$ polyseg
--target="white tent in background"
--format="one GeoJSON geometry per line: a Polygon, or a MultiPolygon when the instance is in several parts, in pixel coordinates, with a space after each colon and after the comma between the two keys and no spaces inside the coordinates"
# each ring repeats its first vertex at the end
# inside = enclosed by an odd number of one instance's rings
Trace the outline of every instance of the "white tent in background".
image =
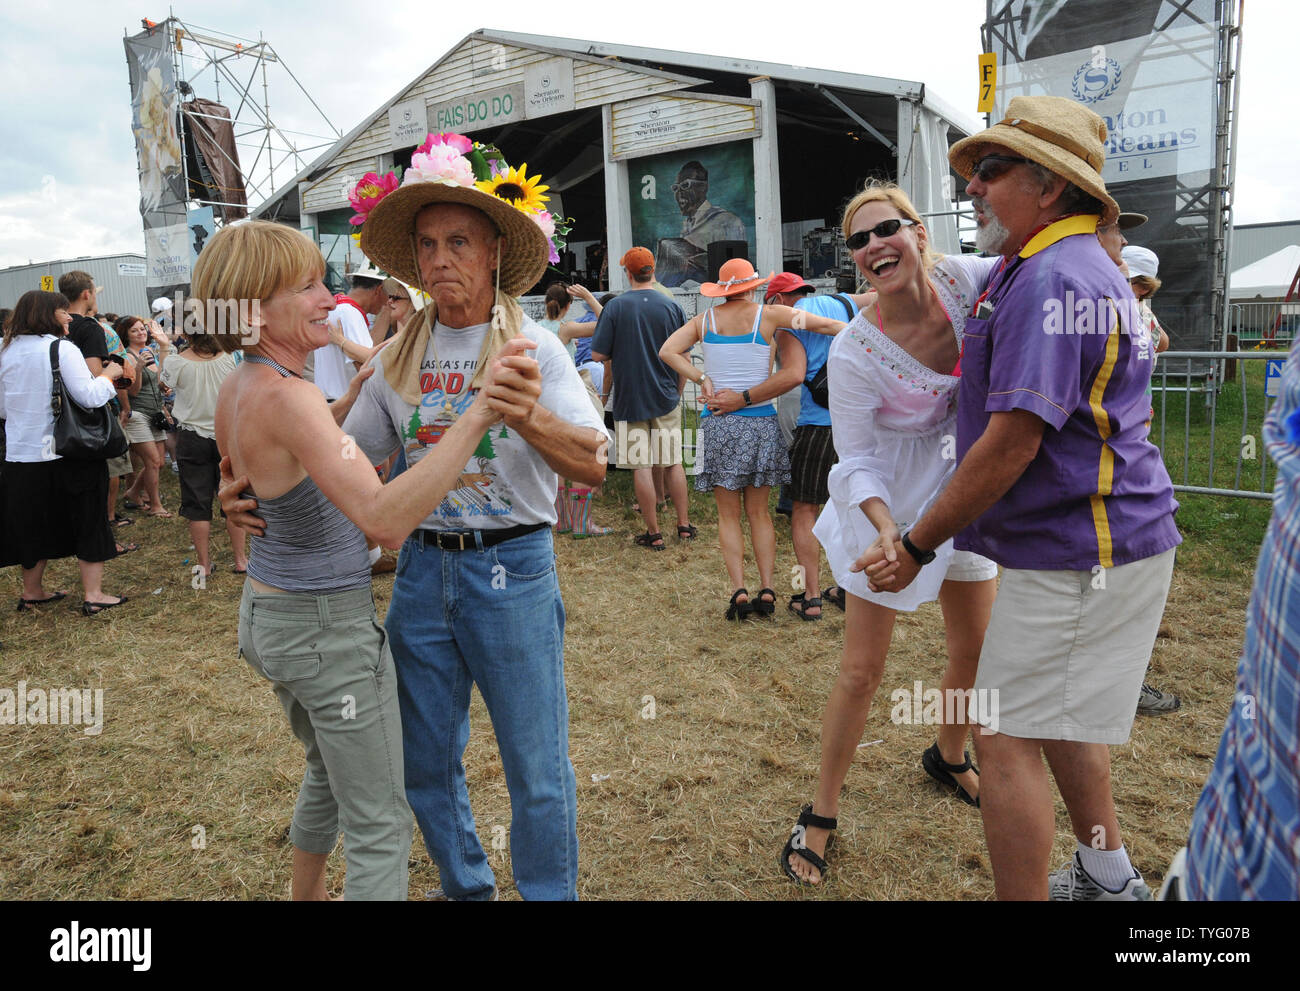
{"type": "Polygon", "coordinates": [[[1293,244],[1233,272],[1229,281],[1231,300],[1240,301],[1258,298],[1279,299],[1286,295],[1300,265],[1300,245],[1293,244]]]}

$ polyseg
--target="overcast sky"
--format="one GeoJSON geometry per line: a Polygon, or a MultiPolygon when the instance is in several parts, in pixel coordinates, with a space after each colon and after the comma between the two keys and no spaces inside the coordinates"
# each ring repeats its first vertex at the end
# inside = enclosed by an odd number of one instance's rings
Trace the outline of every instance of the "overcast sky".
{"type": "MultiPolygon", "coordinates": [[[[392,0],[376,3],[330,0],[274,6],[262,0],[196,1],[175,6],[175,14],[192,26],[255,38],[261,32],[341,132],[350,130],[472,31],[483,28],[684,50],[922,81],[943,100],[976,121],[975,100],[983,0],[915,0],[911,2],[787,5],[779,18],[759,5],[692,4],[687,18],[679,4],[623,4],[574,0],[553,4],[522,0],[460,5],[392,0]]],[[[0,69],[4,95],[0,117],[0,266],[143,249],[123,35],[140,31],[140,17],[163,21],[169,10],[160,4],[68,0],[42,15],[30,5],[6,4],[0,13],[5,49],[0,69]]],[[[1251,0],[1245,15],[1236,205],[1238,224],[1300,218],[1300,178],[1292,127],[1295,84],[1284,71],[1285,59],[1293,61],[1300,7],[1287,0],[1251,0]]],[[[297,121],[297,92],[272,76],[272,114],[297,121]]]]}

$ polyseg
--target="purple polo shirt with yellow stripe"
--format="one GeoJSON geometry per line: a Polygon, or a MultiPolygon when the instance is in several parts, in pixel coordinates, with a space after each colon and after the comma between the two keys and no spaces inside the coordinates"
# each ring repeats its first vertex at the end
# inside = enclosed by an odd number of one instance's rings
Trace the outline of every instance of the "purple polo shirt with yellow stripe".
{"type": "Polygon", "coordinates": [[[1026,409],[1047,424],[1035,459],[1002,498],[955,538],[956,548],[981,553],[1008,568],[1042,570],[1086,570],[1123,565],[1162,553],[1182,542],[1173,519],[1177,504],[1160,452],[1148,439],[1146,426],[1152,351],[1144,329],[1133,325],[1132,291],[1095,236],[1098,217],[1078,215],[1058,220],[1038,232],[1015,257],[992,276],[988,291],[965,326],[958,414],[957,453],[960,460],[985,431],[992,413],[1026,409]]]}

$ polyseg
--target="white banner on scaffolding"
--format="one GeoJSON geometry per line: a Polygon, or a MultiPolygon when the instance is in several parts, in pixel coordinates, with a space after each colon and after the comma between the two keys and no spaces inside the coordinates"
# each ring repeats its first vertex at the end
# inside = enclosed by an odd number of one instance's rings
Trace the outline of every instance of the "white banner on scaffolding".
{"type": "Polygon", "coordinates": [[[1108,184],[1212,170],[1215,160],[1215,24],[1183,26],[1132,39],[1018,63],[1014,62],[1001,67],[993,120],[1003,119],[1008,101],[1018,95],[1054,95],[1076,100],[1105,118],[1109,132],[1103,178],[1108,184]]]}

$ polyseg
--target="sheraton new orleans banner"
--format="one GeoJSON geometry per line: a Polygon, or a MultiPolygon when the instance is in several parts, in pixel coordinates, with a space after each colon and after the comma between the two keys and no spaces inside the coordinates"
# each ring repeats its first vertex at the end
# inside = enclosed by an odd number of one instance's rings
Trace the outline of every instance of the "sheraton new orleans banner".
{"type": "Polygon", "coordinates": [[[140,210],[146,237],[147,280],[146,290],[149,296],[170,295],[178,288],[188,287],[188,253],[170,250],[185,245],[186,193],[181,144],[178,132],[178,98],[173,71],[171,37],[166,23],[124,39],[132,99],[132,126],[136,144],[141,195],[140,210]]]}
{"type": "Polygon", "coordinates": [[[1105,119],[1109,133],[1103,177],[1108,184],[1204,171],[1213,168],[1215,152],[1215,24],[1178,26],[1143,37],[1110,42],[1005,66],[999,79],[993,117],[1000,120],[1010,99],[1021,94],[1065,96],[1085,105],[1105,119]]]}
{"type": "Polygon", "coordinates": [[[1050,95],[1074,100],[1105,118],[1108,132],[1103,179],[1122,210],[1146,214],[1148,222],[1125,232],[1129,241],[1157,252],[1163,286],[1152,303],[1176,350],[1210,348],[1218,332],[1223,270],[1221,166],[1226,153],[1217,136],[1220,117],[1218,71],[1223,58],[1221,20],[1226,0],[1188,0],[1175,4],[1160,0],[990,0],[985,32],[1000,65],[992,121],[1003,119],[1010,99],[1019,95],[1050,95]]]}

